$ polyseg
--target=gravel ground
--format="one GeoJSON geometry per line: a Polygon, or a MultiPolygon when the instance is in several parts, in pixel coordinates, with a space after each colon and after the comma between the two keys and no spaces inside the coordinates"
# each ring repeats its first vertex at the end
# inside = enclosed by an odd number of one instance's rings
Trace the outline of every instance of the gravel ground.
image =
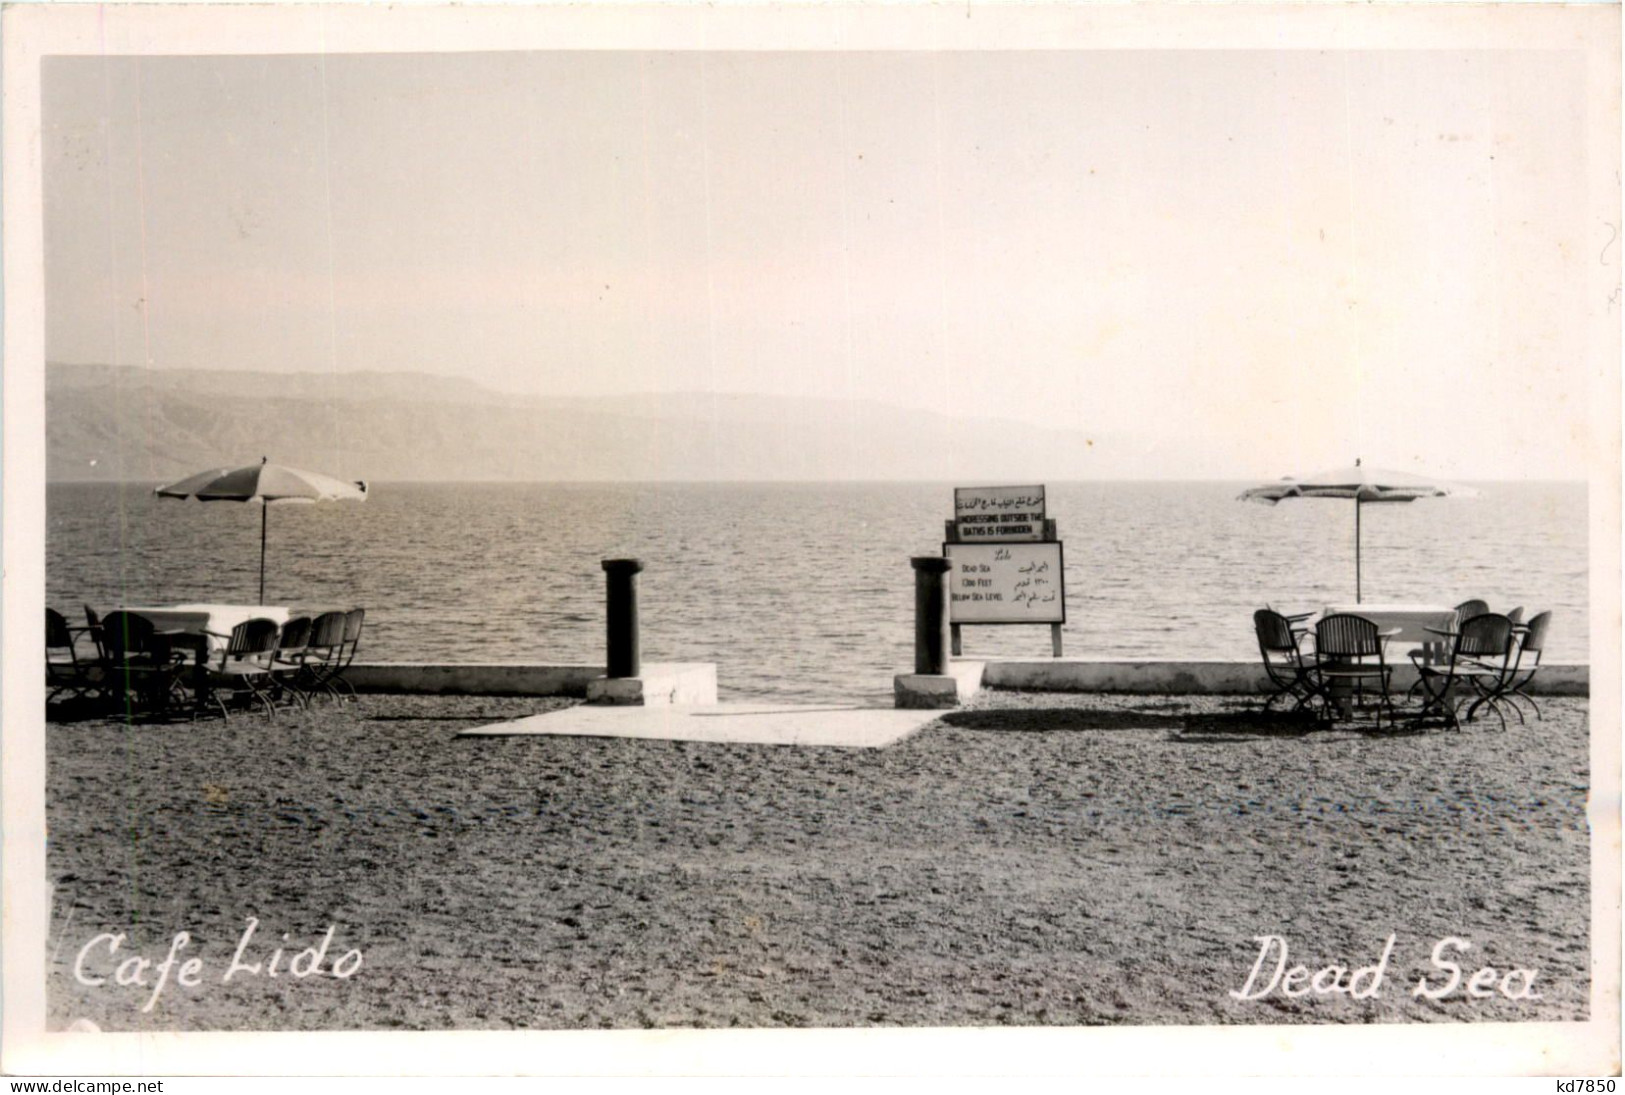
{"type": "Polygon", "coordinates": [[[266,719],[127,726],[102,719],[48,725],[49,874],[54,884],[49,1002],[54,1024],[85,1016],[107,1030],[1170,1024],[1581,1019],[1588,1013],[1587,703],[1544,700],[1545,721],[1403,735],[1338,730],[1307,733],[1247,716],[1243,699],[988,693],[900,744],[878,751],[543,737],[455,740],[458,729],[549,709],[565,701],[385,696],[266,719]],[[1291,960],[1342,986],[1395,940],[1377,992],[1361,1000],[1342,992],[1236,1000],[1268,934],[1285,939],[1291,960]],[[1464,968],[1457,990],[1437,1000],[1412,995],[1418,981],[1448,982],[1429,954],[1450,936],[1471,944],[1441,954],[1464,968]],[[1484,998],[1470,995],[1466,981],[1483,965],[1497,970],[1484,998]],[[159,966],[180,931],[190,934],[160,989],[159,966]],[[260,969],[226,976],[251,917],[258,921],[238,961],[260,969]],[[289,971],[295,953],[319,943],[332,925],[329,948],[289,971]],[[98,933],[124,933],[115,953],[98,933]]]}

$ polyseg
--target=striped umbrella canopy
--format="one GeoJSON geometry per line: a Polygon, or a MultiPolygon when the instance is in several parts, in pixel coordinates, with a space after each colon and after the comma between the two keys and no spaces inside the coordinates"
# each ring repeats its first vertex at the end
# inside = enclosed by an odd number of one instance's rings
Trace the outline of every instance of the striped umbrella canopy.
{"type": "Polygon", "coordinates": [[[273,504],[312,504],[319,501],[349,500],[365,501],[369,489],[364,481],[347,482],[323,474],[272,464],[262,457],[262,463],[233,469],[208,470],[156,489],[155,494],[161,497],[209,501],[231,501],[260,504],[262,515],[259,594],[260,604],[264,603],[266,527],[266,509],[273,504]]]}
{"type": "Polygon", "coordinates": [[[1355,501],[1356,603],[1362,600],[1361,575],[1361,506],[1373,503],[1408,503],[1419,499],[1443,497],[1475,497],[1479,493],[1471,488],[1439,480],[1380,469],[1365,467],[1358,458],[1353,466],[1324,471],[1300,478],[1289,477],[1243,491],[1238,499],[1273,505],[1284,500],[1296,498],[1331,498],[1355,501]]]}

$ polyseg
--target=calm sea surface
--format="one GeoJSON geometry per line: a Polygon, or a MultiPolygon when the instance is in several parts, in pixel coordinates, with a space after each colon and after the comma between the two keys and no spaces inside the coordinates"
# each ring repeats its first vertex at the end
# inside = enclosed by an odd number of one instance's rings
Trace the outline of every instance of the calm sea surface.
{"type": "MultiPolygon", "coordinates": [[[[889,703],[892,673],[912,669],[913,578],[909,556],[939,553],[944,519],[953,515],[951,484],[382,484],[366,503],[270,507],[266,599],[281,605],[361,604],[369,609],[361,660],[603,662],[603,557],[636,556],[646,563],[640,589],[645,660],[716,662],[724,698],[889,703]]],[[[1335,500],[1300,500],[1269,507],[1234,501],[1244,483],[1049,483],[1047,505],[1065,543],[1067,656],[1246,659],[1256,657],[1250,613],[1265,602],[1290,611],[1354,599],[1353,505],[1335,500]]],[[[1482,497],[1364,508],[1363,581],[1366,602],[1455,602],[1481,596],[1495,609],[1555,609],[1548,659],[1584,661],[1587,656],[1587,498],[1584,484],[1481,484],[1482,497]]],[[[144,485],[54,484],[48,488],[48,604],[77,617],[82,608],[193,602],[253,603],[257,599],[260,517],[257,507],[160,500],[144,485]]],[[[1047,626],[966,628],[966,654],[1050,656],[1047,626]]]]}

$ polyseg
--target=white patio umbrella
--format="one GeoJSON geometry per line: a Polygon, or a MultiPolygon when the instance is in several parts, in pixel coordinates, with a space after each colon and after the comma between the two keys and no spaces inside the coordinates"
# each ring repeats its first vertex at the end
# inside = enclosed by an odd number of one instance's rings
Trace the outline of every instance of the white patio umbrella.
{"type": "Polygon", "coordinates": [[[259,594],[259,603],[264,604],[265,547],[266,543],[266,509],[272,504],[311,504],[319,501],[336,500],[366,501],[368,488],[364,481],[347,482],[325,475],[268,463],[263,456],[261,464],[231,469],[208,470],[155,490],[157,496],[173,498],[195,498],[201,501],[233,501],[260,504],[262,513],[259,594]]]}
{"type": "Polygon", "coordinates": [[[1474,497],[1479,493],[1472,488],[1407,474],[1365,467],[1358,458],[1353,466],[1320,472],[1301,478],[1290,477],[1244,491],[1238,498],[1272,505],[1290,498],[1324,498],[1351,499],[1355,501],[1356,604],[1362,600],[1360,569],[1361,561],[1361,506],[1373,503],[1405,503],[1419,499],[1451,496],[1474,497]]]}

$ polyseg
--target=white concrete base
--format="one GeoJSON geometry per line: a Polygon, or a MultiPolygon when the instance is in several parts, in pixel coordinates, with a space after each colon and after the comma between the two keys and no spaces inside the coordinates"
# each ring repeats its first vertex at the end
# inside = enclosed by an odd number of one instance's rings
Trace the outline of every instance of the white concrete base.
{"type": "Polygon", "coordinates": [[[588,703],[627,706],[716,704],[718,699],[716,665],[708,663],[655,663],[643,665],[640,676],[633,678],[609,678],[601,676],[587,683],[585,694],[588,703]]]}
{"type": "Polygon", "coordinates": [[[657,706],[578,706],[460,732],[459,737],[505,737],[542,735],[591,736],[733,744],[789,745],[858,748],[883,748],[909,736],[936,718],[933,713],[880,708],[798,706],[759,704],[689,705],[678,704],[657,706]]]}
{"type": "Polygon", "coordinates": [[[902,709],[943,709],[956,707],[973,697],[983,685],[985,663],[980,661],[954,661],[949,664],[947,673],[942,675],[912,674],[900,674],[894,677],[895,707],[902,709]]]}

